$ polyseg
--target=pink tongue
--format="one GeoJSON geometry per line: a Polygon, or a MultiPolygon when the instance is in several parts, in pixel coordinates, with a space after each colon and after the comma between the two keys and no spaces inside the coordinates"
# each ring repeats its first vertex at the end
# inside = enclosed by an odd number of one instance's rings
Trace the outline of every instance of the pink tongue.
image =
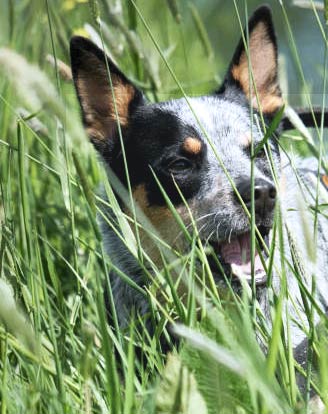
{"type": "MultiPolygon", "coordinates": [[[[234,266],[239,268],[242,273],[246,275],[251,275],[250,241],[250,234],[244,234],[236,238],[235,238],[230,242],[225,243],[221,248],[221,252],[223,260],[227,263],[234,266]]],[[[265,272],[260,258],[256,251],[254,261],[254,270],[255,274],[265,272]]]]}

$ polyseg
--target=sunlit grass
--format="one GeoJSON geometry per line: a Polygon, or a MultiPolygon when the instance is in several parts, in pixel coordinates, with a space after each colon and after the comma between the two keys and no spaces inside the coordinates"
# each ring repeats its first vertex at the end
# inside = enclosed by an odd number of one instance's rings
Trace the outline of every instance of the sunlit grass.
{"type": "MultiPolygon", "coordinates": [[[[268,323],[254,298],[254,287],[244,283],[242,293],[238,296],[229,284],[220,292],[216,288],[195,223],[187,230],[170,200],[165,195],[169,209],[191,247],[185,255],[165,243],[131,198],[131,194],[109,172],[109,181],[82,129],[76,98],[67,68],[69,39],[73,33],[86,33],[109,53],[138,85],[144,89],[151,100],[204,93],[214,89],[219,79],[217,68],[226,66],[218,47],[213,47],[197,1],[187,6],[172,0],[161,3],[161,20],[154,23],[151,17],[158,13],[158,2],[112,1],[50,1],[16,2],[8,0],[0,17],[2,24],[0,59],[0,276],[0,413],[171,413],[278,413],[307,412],[311,384],[325,402],[328,389],[326,318],[323,314],[319,330],[314,328],[313,311],[318,307],[313,294],[301,285],[301,263],[291,229],[287,229],[295,260],[292,264],[281,254],[282,288],[278,294],[270,285],[270,275],[275,267],[273,247],[268,268],[273,324],[268,323]],[[104,251],[96,217],[104,215],[105,204],[110,205],[118,219],[119,225],[104,217],[144,267],[152,284],[144,291],[125,275],[119,274],[125,281],[149,298],[152,315],[159,329],[151,337],[140,318],[137,314],[126,331],[121,331],[115,314],[108,274],[114,265],[104,251]],[[308,334],[310,349],[305,367],[296,367],[306,378],[305,395],[297,389],[291,345],[285,341],[281,326],[288,289],[284,284],[287,270],[291,271],[300,284],[309,325],[308,334]],[[160,250],[165,266],[162,270],[151,260],[140,239],[139,232],[145,233],[160,250]],[[173,350],[168,365],[159,342],[163,331],[173,350]],[[114,328],[108,327],[103,291],[108,288],[114,328]],[[176,323],[175,335],[185,339],[185,344],[176,349],[167,325],[176,323]],[[119,192],[124,203],[132,212],[132,218],[120,209],[113,191],[119,192]],[[187,44],[192,35],[194,46],[192,50],[187,44]],[[203,264],[201,271],[196,269],[196,260],[203,264]],[[143,361],[137,357],[143,349],[143,361]],[[314,364],[317,374],[311,375],[314,364]],[[97,191],[103,182],[103,192],[97,191]]],[[[313,141],[298,133],[308,155],[318,142],[316,154],[320,164],[325,165],[325,149],[322,124],[317,126],[313,141]]],[[[307,84],[286,9],[282,7],[279,11],[285,20],[303,86],[306,91],[307,84]]],[[[284,252],[283,221],[278,208],[274,227],[277,237],[277,248],[284,252]]],[[[315,260],[315,247],[304,217],[304,231],[309,258],[315,260]]],[[[245,2],[235,9],[231,3],[231,19],[238,10],[241,27],[245,21],[245,2]]],[[[326,213],[317,196],[313,203],[316,216],[326,213]]],[[[322,90],[326,89],[326,55],[322,90]]],[[[255,247],[255,226],[252,222],[252,242],[255,247]]],[[[225,171],[220,154],[216,154],[219,163],[225,171]]],[[[285,336],[290,335],[288,316],[285,336]]],[[[319,180],[316,184],[317,194],[321,191],[319,180]]],[[[294,163],[293,151],[287,152],[294,163]]],[[[311,107],[311,96],[308,92],[307,99],[311,107]]],[[[252,2],[247,2],[249,14],[252,2]]]]}

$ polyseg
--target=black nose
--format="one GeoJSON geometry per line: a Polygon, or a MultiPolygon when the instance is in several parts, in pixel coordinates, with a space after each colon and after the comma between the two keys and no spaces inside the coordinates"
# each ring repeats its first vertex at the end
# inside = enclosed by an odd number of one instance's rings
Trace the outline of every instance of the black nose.
{"type": "MultiPolygon", "coordinates": [[[[277,193],[274,184],[263,179],[256,179],[254,183],[254,194],[255,212],[261,216],[264,217],[266,213],[272,212],[275,205],[276,197],[277,193]]],[[[250,211],[251,205],[251,183],[249,179],[245,179],[237,185],[237,189],[245,204],[250,211]]]]}

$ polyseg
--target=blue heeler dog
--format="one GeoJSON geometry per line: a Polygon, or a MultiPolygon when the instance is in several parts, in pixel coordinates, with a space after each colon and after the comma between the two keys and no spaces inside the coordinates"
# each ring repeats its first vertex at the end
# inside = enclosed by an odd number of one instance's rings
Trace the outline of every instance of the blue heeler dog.
{"type": "MultiPolygon", "coordinates": [[[[286,310],[295,322],[292,326],[292,339],[296,357],[301,363],[305,360],[308,323],[304,310],[315,279],[315,299],[318,304],[316,320],[320,319],[320,310],[325,311],[328,300],[328,272],[327,268],[328,226],[325,216],[315,211],[314,207],[327,202],[325,184],[328,178],[320,171],[321,182],[317,182],[317,167],[313,160],[303,161],[296,167],[292,166],[287,155],[280,150],[278,138],[281,131],[294,128],[283,112],[284,105],[278,80],[277,46],[270,9],[265,5],[255,11],[234,54],[223,83],[217,91],[202,97],[183,98],[159,103],[150,103],[142,93],[96,45],[80,36],[71,39],[71,61],[74,81],[87,133],[105,163],[123,184],[127,185],[125,157],[134,200],[168,245],[186,251],[189,246],[167,204],[163,189],[188,229],[191,222],[188,207],[198,228],[199,236],[206,246],[211,247],[212,255],[208,260],[215,281],[219,287],[224,275],[232,281],[244,278],[257,286],[257,297],[263,312],[270,320],[267,290],[267,248],[272,247],[272,240],[275,206],[279,204],[284,235],[284,261],[280,260],[278,242],[275,249],[272,277],[272,289],[278,294],[281,284],[281,274],[287,274],[287,293],[286,310]],[[251,144],[256,154],[254,161],[253,210],[257,233],[257,250],[251,266],[250,221],[247,211],[252,208],[251,174],[251,144]],[[316,240],[313,255],[306,241],[305,232],[312,234],[314,217],[316,222],[316,240]],[[265,134],[263,124],[270,126],[282,114],[269,139],[262,146],[265,134]]],[[[145,319],[149,308],[147,298],[120,277],[120,270],[142,288],[149,283],[149,276],[114,230],[103,223],[103,236],[108,255],[118,271],[111,274],[111,283],[119,324],[123,327],[127,326],[133,313],[139,312],[145,319]]],[[[159,247],[144,236],[145,249],[152,261],[160,266],[161,254],[159,247]]],[[[312,126],[320,122],[321,113],[303,110],[298,113],[306,126],[312,126]]]]}

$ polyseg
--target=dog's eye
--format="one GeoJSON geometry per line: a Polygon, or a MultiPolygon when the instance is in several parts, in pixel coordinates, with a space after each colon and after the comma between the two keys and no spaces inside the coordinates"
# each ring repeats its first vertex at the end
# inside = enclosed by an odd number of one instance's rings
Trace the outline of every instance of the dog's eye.
{"type": "MultiPolygon", "coordinates": [[[[266,159],[267,157],[266,151],[264,147],[258,150],[255,147],[254,151],[256,155],[254,158],[257,159],[266,159]]],[[[250,157],[251,157],[251,149],[250,147],[246,147],[248,148],[244,150],[246,154],[250,157]]]]}
{"type": "Polygon", "coordinates": [[[264,148],[263,148],[257,153],[256,157],[260,159],[262,159],[266,158],[266,153],[264,148]]]}
{"type": "Polygon", "coordinates": [[[171,173],[180,173],[185,172],[191,169],[192,165],[192,164],[188,159],[182,158],[181,159],[177,159],[170,162],[168,166],[171,173]]]}

